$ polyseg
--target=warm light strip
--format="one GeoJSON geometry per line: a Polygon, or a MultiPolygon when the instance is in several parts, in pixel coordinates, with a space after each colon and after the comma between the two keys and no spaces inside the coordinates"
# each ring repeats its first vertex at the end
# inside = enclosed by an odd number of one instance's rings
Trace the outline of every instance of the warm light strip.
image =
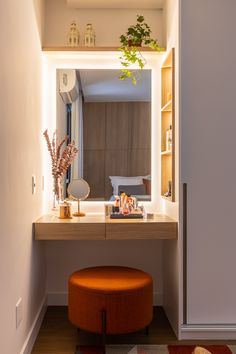
{"type": "MultiPolygon", "coordinates": [[[[119,59],[120,53],[118,52],[44,52],[43,55],[43,109],[43,131],[48,128],[51,134],[56,128],[56,69],[61,68],[86,69],[121,69],[119,59]]],[[[160,77],[161,73],[161,64],[165,53],[161,54],[150,52],[143,52],[142,54],[147,61],[145,69],[152,69],[152,107],[151,111],[152,117],[152,136],[151,148],[152,152],[151,159],[152,191],[152,202],[142,202],[148,212],[161,212],[161,195],[160,191],[161,169],[160,155],[161,137],[161,81],[160,77]]],[[[48,153],[44,146],[43,153],[43,171],[45,178],[44,207],[44,211],[49,210],[52,205],[52,190],[51,165],[48,153]]],[[[88,202],[84,201],[82,207],[87,212],[92,212],[101,213],[104,209],[104,202],[88,202]]]]}
{"type": "Polygon", "coordinates": [[[130,1],[122,0],[99,0],[101,1],[95,0],[67,0],[67,3],[68,7],[72,8],[83,9],[163,9],[163,4],[164,6],[163,0],[128,0],[130,1]]]}

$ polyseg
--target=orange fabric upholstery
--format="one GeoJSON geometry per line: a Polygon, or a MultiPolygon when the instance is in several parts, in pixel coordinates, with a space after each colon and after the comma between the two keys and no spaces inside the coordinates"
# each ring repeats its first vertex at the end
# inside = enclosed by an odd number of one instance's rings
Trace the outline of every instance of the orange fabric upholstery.
{"type": "Polygon", "coordinates": [[[72,274],[69,279],[69,295],[68,304],[70,321],[77,327],[81,329],[97,333],[102,333],[102,327],[101,314],[104,309],[106,312],[106,334],[130,333],[141,329],[145,327],[151,322],[153,313],[153,285],[151,275],[140,270],[126,267],[106,266],[101,267],[96,267],[83,269],[72,274]]]}

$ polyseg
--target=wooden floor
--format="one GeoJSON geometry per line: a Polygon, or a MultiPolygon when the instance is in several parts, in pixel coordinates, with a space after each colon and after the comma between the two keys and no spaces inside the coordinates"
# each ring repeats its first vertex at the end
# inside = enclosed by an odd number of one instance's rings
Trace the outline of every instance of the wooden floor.
{"type": "MultiPolygon", "coordinates": [[[[77,344],[82,345],[102,345],[102,337],[101,335],[89,333],[81,330],[78,334],[76,329],[69,323],[67,316],[67,307],[62,307],[50,306],[47,310],[40,332],[33,349],[32,354],[75,354],[75,349],[77,344]]],[[[178,341],[162,308],[160,307],[155,307],[153,320],[149,328],[149,336],[146,335],[145,330],[130,334],[125,335],[107,336],[107,344],[181,344],[226,344],[225,342],[199,341],[178,341]]]]}

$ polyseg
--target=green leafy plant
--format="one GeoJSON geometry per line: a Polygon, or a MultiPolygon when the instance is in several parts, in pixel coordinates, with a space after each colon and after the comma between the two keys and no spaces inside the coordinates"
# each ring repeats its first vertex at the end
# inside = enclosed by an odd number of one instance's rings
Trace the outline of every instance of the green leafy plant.
{"type": "Polygon", "coordinates": [[[119,79],[122,80],[131,79],[133,84],[136,85],[137,83],[137,76],[135,71],[130,68],[136,64],[142,70],[147,62],[141,53],[140,48],[142,45],[147,46],[157,51],[163,51],[163,48],[160,48],[156,39],[151,39],[151,30],[149,26],[144,21],[144,17],[137,14],[137,23],[129,27],[126,33],[120,36],[121,47],[119,49],[122,53],[120,57],[121,64],[123,67],[119,79]]]}

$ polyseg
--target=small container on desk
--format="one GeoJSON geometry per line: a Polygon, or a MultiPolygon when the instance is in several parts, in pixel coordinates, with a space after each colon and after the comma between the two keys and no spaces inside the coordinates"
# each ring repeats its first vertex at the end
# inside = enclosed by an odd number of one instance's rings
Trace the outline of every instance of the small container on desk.
{"type": "Polygon", "coordinates": [[[72,219],[72,207],[70,202],[63,202],[59,204],[59,216],[57,216],[61,219],[72,219]]]}
{"type": "Polygon", "coordinates": [[[109,203],[105,203],[107,204],[104,204],[104,209],[105,217],[109,217],[110,216],[112,212],[113,204],[109,203]]]}

